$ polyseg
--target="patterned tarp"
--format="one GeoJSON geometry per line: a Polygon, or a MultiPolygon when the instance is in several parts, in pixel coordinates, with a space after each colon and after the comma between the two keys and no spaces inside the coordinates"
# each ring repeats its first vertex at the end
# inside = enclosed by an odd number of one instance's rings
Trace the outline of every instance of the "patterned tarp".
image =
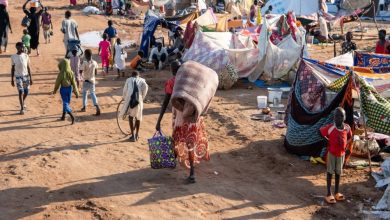
{"type": "Polygon", "coordinates": [[[317,60],[308,59],[304,59],[310,65],[320,73],[322,79],[329,84],[340,77],[345,75],[348,71],[352,70],[358,75],[364,79],[374,87],[381,95],[386,97],[390,97],[389,90],[390,92],[390,73],[375,73],[372,67],[358,67],[354,66],[350,67],[336,64],[332,64],[325,62],[321,62],[317,60]]]}
{"type": "Polygon", "coordinates": [[[192,45],[188,51],[184,54],[183,60],[191,60],[196,61],[213,69],[218,73],[224,69],[227,64],[233,64],[240,78],[246,77],[253,72],[258,64],[258,49],[256,49],[250,38],[246,36],[233,34],[229,32],[209,32],[205,33],[198,31],[192,45]]]}
{"type": "MultiPolygon", "coordinates": [[[[379,94],[374,87],[370,85],[362,78],[356,75],[355,75],[357,83],[356,84],[359,88],[359,92],[361,100],[363,113],[366,116],[367,124],[370,128],[373,128],[376,132],[385,134],[390,135],[390,102],[379,94]]],[[[337,91],[349,80],[347,75],[338,79],[328,86],[328,90],[329,89],[333,91],[337,91]]]]}
{"type": "Polygon", "coordinates": [[[371,67],[372,71],[376,73],[390,73],[390,55],[380,54],[371,53],[355,52],[354,61],[354,66],[363,67],[371,67]]]}
{"type": "MultiPolygon", "coordinates": [[[[333,122],[333,117],[334,109],[339,107],[347,92],[347,81],[350,77],[345,77],[347,80],[340,82],[340,87],[337,88],[337,96],[327,105],[323,105],[316,102],[325,99],[325,85],[313,74],[314,70],[304,62],[301,62],[294,84],[289,97],[288,106],[286,112],[286,121],[288,126],[286,131],[285,146],[288,152],[299,155],[306,156],[320,156],[323,150],[326,146],[326,142],[320,134],[319,129],[324,126],[333,122]],[[304,94],[312,95],[314,92],[315,96],[309,97],[304,94]]],[[[352,113],[352,103],[345,102],[343,106],[347,113],[352,113]]],[[[352,120],[348,120],[348,123],[352,124],[352,120]]]]}

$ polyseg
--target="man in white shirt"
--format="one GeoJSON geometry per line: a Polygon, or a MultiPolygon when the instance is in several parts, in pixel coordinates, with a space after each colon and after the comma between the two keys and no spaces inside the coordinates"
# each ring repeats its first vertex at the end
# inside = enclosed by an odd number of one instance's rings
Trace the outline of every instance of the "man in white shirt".
{"type": "Polygon", "coordinates": [[[61,30],[64,35],[64,42],[66,52],[68,49],[68,41],[71,40],[77,40],[79,39],[78,28],[77,30],[78,26],[77,23],[72,19],[71,18],[71,13],[70,11],[66,11],[65,14],[65,18],[62,22],[62,25],[61,30]]]}
{"type": "Polygon", "coordinates": [[[87,100],[87,96],[88,92],[89,92],[92,99],[93,103],[96,108],[96,116],[100,116],[100,107],[99,107],[97,98],[95,92],[95,85],[96,81],[95,77],[97,74],[98,65],[97,62],[92,59],[92,52],[90,49],[86,49],[84,53],[85,55],[85,59],[81,65],[80,68],[80,75],[82,75],[84,79],[83,87],[82,91],[83,101],[83,106],[81,110],[81,112],[86,112],[87,100]]]}
{"type": "Polygon", "coordinates": [[[149,62],[153,62],[155,64],[155,68],[157,69],[161,69],[163,64],[166,60],[168,56],[168,54],[166,48],[162,46],[162,43],[157,43],[157,46],[152,49],[150,54],[149,61],[149,62]]]}
{"type": "Polygon", "coordinates": [[[15,82],[16,80],[16,84],[19,94],[19,100],[21,108],[20,113],[21,114],[23,115],[27,106],[24,103],[26,98],[27,98],[29,91],[30,85],[32,85],[32,80],[30,68],[29,63],[30,63],[29,58],[29,56],[25,53],[24,52],[24,45],[21,41],[16,44],[17,53],[11,56],[12,67],[11,72],[11,84],[14,88],[15,86],[15,82]]]}

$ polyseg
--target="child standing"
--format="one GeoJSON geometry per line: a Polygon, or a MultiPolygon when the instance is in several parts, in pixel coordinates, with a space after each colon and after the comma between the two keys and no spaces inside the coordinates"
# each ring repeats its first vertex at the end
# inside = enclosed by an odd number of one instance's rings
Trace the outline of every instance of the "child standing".
{"type": "Polygon", "coordinates": [[[78,49],[76,48],[75,47],[72,51],[72,56],[70,58],[70,63],[71,69],[74,74],[74,76],[76,80],[77,84],[77,88],[80,88],[81,74],[80,75],[79,70],[81,59],[78,55],[78,49]]]}
{"type": "Polygon", "coordinates": [[[352,41],[353,37],[353,36],[352,32],[347,32],[345,41],[342,44],[342,54],[347,54],[345,53],[351,52],[357,50],[357,48],[356,43],[352,41]]]}
{"type": "Polygon", "coordinates": [[[118,80],[120,77],[120,72],[122,72],[122,77],[124,77],[125,64],[125,60],[127,56],[127,54],[128,53],[124,52],[124,47],[121,43],[121,39],[119,38],[117,38],[115,46],[114,55],[115,66],[117,70],[118,76],[118,80]]]}
{"type": "Polygon", "coordinates": [[[57,94],[56,93],[61,85],[60,91],[61,97],[63,104],[63,110],[62,117],[59,119],[63,121],[65,120],[66,113],[67,115],[68,113],[71,118],[72,124],[74,124],[75,119],[72,113],[72,109],[70,108],[70,104],[72,92],[73,91],[76,96],[77,99],[79,95],[78,88],[75,81],[74,74],[71,69],[70,63],[68,59],[64,59],[62,60],[61,60],[58,66],[59,70],[59,73],[57,77],[53,94],[57,94]]]}
{"type": "Polygon", "coordinates": [[[126,80],[123,91],[123,100],[125,101],[122,109],[120,113],[120,118],[126,119],[129,115],[129,122],[131,133],[130,141],[134,142],[139,139],[139,132],[140,124],[142,120],[143,112],[143,101],[145,98],[148,90],[148,86],[145,79],[141,78],[139,71],[134,71],[131,77],[126,80]],[[135,106],[131,106],[131,99],[136,99],[139,103],[135,106]],[[133,125],[135,120],[135,126],[133,125]]]}
{"type": "Polygon", "coordinates": [[[96,108],[96,116],[100,116],[100,110],[95,92],[95,84],[96,82],[95,77],[97,74],[97,70],[98,66],[97,62],[92,59],[92,52],[90,49],[86,49],[84,55],[85,53],[85,59],[81,65],[80,68],[80,76],[81,74],[84,80],[82,92],[83,98],[83,106],[81,110],[81,112],[86,112],[87,100],[87,93],[89,92],[91,96],[93,103],[96,108]]]}
{"type": "Polygon", "coordinates": [[[31,85],[33,84],[31,74],[30,68],[29,63],[30,65],[29,56],[25,53],[24,52],[24,45],[21,41],[16,44],[17,53],[11,56],[12,67],[11,72],[11,84],[14,88],[15,86],[15,80],[16,82],[16,86],[18,90],[19,96],[20,107],[21,107],[20,113],[22,116],[25,112],[26,108],[25,101],[28,95],[30,86],[31,85]]]}
{"type": "Polygon", "coordinates": [[[346,118],[346,114],[344,108],[339,107],[335,110],[334,117],[334,124],[330,124],[323,127],[320,130],[321,135],[328,140],[327,170],[327,195],[325,199],[327,203],[332,204],[336,203],[336,201],[342,201],[346,199],[343,194],[339,193],[340,176],[342,172],[346,150],[348,144],[352,139],[352,134],[351,129],[349,125],[344,123],[346,118]],[[331,192],[332,175],[335,174],[335,197],[331,192]]]}
{"type": "Polygon", "coordinates": [[[105,32],[105,34],[103,34],[103,42],[102,40],[99,44],[99,54],[101,58],[102,65],[103,71],[103,76],[105,76],[108,74],[109,62],[109,58],[111,54],[111,45],[109,41],[108,40],[108,36],[105,32]]]}
{"type": "Polygon", "coordinates": [[[24,35],[23,36],[21,40],[22,40],[23,44],[27,51],[27,54],[30,54],[31,52],[30,43],[31,37],[28,33],[28,30],[26,29],[24,29],[23,32],[24,35]]]}

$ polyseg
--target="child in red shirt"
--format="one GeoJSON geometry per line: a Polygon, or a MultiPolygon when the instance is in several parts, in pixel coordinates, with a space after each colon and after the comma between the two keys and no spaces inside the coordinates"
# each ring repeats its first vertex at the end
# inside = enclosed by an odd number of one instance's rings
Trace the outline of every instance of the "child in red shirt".
{"type": "Polygon", "coordinates": [[[333,204],[337,201],[342,201],[346,199],[343,194],[339,193],[340,176],[342,173],[343,164],[347,145],[352,139],[352,133],[351,129],[349,125],[344,123],[346,116],[345,110],[340,107],[335,110],[334,120],[334,124],[330,124],[323,127],[320,130],[321,135],[328,140],[327,170],[327,195],[325,199],[329,204],[333,204]],[[331,192],[332,175],[335,174],[335,196],[333,196],[331,192]]]}
{"type": "Polygon", "coordinates": [[[390,49],[389,51],[390,46],[390,42],[386,40],[386,30],[383,30],[383,29],[379,31],[378,36],[379,39],[376,45],[375,52],[375,53],[382,54],[390,54],[390,49]]]}

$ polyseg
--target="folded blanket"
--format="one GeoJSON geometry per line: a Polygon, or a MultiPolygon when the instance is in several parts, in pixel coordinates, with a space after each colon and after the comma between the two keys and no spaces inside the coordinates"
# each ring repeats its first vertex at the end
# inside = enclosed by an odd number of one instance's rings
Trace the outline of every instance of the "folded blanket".
{"type": "Polygon", "coordinates": [[[177,73],[175,83],[171,100],[173,107],[182,112],[183,112],[183,121],[186,122],[195,123],[201,115],[205,114],[212,99],[218,87],[218,77],[217,73],[213,70],[199,63],[192,61],[188,61],[180,67],[177,73]]]}

